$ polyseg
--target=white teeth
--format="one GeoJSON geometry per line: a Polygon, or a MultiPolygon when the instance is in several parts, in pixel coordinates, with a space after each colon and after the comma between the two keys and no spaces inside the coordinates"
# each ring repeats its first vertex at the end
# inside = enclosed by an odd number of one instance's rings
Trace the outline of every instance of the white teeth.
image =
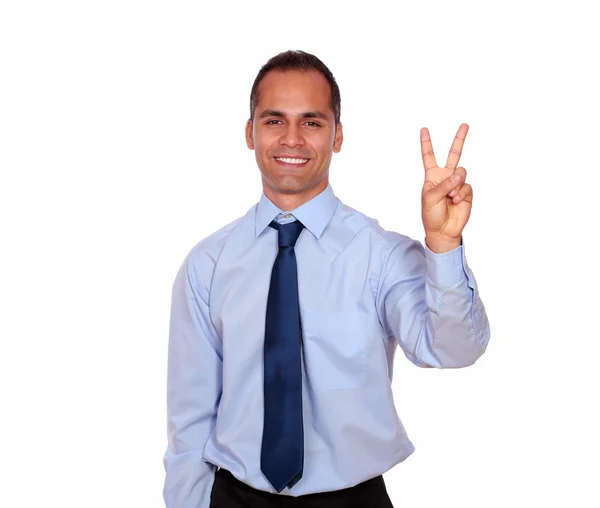
{"type": "Polygon", "coordinates": [[[286,163],[295,164],[301,164],[308,161],[308,159],[285,158],[283,158],[275,157],[277,158],[275,159],[282,161],[286,163]]]}

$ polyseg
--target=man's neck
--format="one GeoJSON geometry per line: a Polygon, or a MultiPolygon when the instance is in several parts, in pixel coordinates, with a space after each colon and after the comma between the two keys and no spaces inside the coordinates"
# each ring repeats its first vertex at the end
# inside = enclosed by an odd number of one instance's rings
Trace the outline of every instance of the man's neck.
{"type": "Polygon", "coordinates": [[[263,189],[265,196],[281,210],[285,212],[292,211],[314,198],[327,188],[328,182],[326,178],[315,187],[299,193],[282,193],[274,190],[263,182],[263,189]]]}

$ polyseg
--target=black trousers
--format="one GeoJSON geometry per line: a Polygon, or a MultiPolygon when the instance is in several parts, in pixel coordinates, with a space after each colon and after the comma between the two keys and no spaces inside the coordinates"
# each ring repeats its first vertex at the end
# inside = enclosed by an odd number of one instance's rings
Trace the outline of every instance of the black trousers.
{"type": "Polygon", "coordinates": [[[211,496],[210,508],[394,508],[387,493],[383,476],[379,476],[352,487],[340,490],[306,495],[295,497],[284,495],[273,494],[255,489],[238,480],[228,471],[224,469],[218,469],[216,473],[211,496]]]}

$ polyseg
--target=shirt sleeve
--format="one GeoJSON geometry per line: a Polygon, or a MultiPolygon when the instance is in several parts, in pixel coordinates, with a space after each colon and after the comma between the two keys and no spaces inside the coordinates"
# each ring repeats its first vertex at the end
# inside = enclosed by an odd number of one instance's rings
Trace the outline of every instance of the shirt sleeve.
{"type": "Polygon", "coordinates": [[[489,322],[472,272],[466,262],[463,245],[447,253],[435,254],[419,242],[398,234],[391,243],[387,245],[376,298],[379,317],[389,336],[394,336],[408,359],[416,365],[423,367],[458,368],[473,364],[485,351],[490,337],[489,322]]]}
{"type": "Polygon", "coordinates": [[[222,389],[222,349],[220,341],[210,319],[208,301],[208,277],[202,277],[192,265],[193,250],[178,272],[173,287],[169,335],[167,389],[167,417],[168,445],[163,460],[166,474],[163,492],[166,508],[208,508],[216,467],[202,460],[204,447],[215,425],[218,406],[222,389]]]}

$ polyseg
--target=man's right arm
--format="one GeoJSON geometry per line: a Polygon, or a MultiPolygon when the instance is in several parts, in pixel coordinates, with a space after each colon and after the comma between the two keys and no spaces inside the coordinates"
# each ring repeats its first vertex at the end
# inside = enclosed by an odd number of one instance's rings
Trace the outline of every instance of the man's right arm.
{"type": "Polygon", "coordinates": [[[204,447],[215,425],[222,386],[222,352],[221,343],[210,319],[208,301],[210,279],[213,273],[200,274],[194,267],[203,256],[194,249],[184,262],[177,275],[173,286],[169,338],[167,387],[168,445],[163,461],[166,473],[163,494],[167,508],[208,508],[216,467],[202,460],[204,447]]]}

